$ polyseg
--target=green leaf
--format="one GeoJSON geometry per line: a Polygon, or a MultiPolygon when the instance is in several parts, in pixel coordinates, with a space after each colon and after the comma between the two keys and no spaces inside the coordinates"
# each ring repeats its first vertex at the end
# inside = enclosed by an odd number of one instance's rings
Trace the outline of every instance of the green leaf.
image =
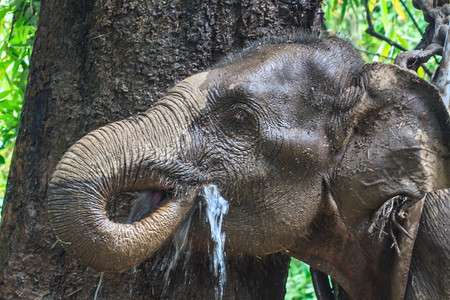
{"type": "Polygon", "coordinates": [[[399,0],[392,0],[392,3],[396,12],[397,12],[403,22],[406,23],[406,16],[404,11],[399,0]]]}
{"type": "MultiPolygon", "coordinates": [[[[352,1],[350,1],[351,7],[352,10],[354,15],[356,18],[356,19],[358,18],[358,14],[356,10],[355,5],[352,1]]],[[[356,7],[358,6],[357,4],[356,7]]]]}
{"type": "Polygon", "coordinates": [[[7,13],[11,11],[10,10],[9,8],[3,8],[5,9],[1,9],[0,12],[0,20],[4,18],[7,13]]]}
{"type": "Polygon", "coordinates": [[[387,28],[389,23],[388,18],[388,9],[386,0],[381,0],[381,9],[383,25],[384,28],[387,28]]]}
{"type": "Polygon", "coordinates": [[[347,6],[348,0],[343,0],[343,2],[341,10],[340,19],[338,20],[342,21],[344,17],[346,12],[346,8],[347,6]]]}
{"type": "Polygon", "coordinates": [[[0,165],[2,165],[6,163],[5,160],[4,156],[2,155],[0,155],[0,165]]]}
{"type": "Polygon", "coordinates": [[[400,44],[407,49],[409,49],[409,46],[407,40],[402,37],[401,35],[397,34],[396,36],[400,44]]]}
{"type": "Polygon", "coordinates": [[[336,7],[338,2],[338,0],[333,0],[332,9],[333,11],[336,7]]]}
{"type": "Polygon", "coordinates": [[[12,90],[10,89],[11,90],[7,90],[5,91],[0,93],[0,99],[6,98],[7,96],[11,94],[12,90]]]}
{"type": "Polygon", "coordinates": [[[373,12],[375,3],[376,3],[376,0],[365,0],[370,2],[368,2],[369,11],[372,12],[373,12]]]}
{"type": "Polygon", "coordinates": [[[418,75],[423,78],[425,75],[426,74],[423,68],[421,67],[423,66],[420,66],[417,71],[418,75]]]}

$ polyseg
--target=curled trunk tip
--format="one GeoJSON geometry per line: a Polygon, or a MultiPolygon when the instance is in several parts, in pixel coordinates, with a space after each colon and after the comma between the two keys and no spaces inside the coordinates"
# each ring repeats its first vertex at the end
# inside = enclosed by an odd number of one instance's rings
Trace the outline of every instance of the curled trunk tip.
{"type": "Polygon", "coordinates": [[[87,135],[71,147],[58,164],[49,184],[48,205],[50,220],[54,231],[62,245],[70,254],[80,259],[87,265],[99,271],[117,271],[134,267],[154,253],[175,230],[188,213],[193,205],[196,194],[194,188],[185,196],[175,197],[160,204],[158,209],[149,216],[132,224],[117,223],[108,219],[106,212],[106,204],[115,194],[126,191],[132,191],[139,178],[141,188],[145,188],[144,184],[150,185],[157,184],[158,178],[141,178],[137,161],[143,157],[143,153],[126,153],[140,148],[141,141],[137,140],[142,132],[129,119],[106,126],[87,135]]]}

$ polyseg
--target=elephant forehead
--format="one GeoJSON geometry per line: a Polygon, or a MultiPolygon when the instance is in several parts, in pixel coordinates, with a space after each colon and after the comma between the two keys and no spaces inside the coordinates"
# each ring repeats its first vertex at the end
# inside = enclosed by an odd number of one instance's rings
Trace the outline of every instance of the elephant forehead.
{"type": "Polygon", "coordinates": [[[192,99],[199,100],[205,98],[204,87],[209,85],[210,81],[209,72],[202,72],[191,76],[185,79],[176,85],[174,89],[180,92],[184,91],[188,93],[190,97],[188,99],[192,99]]]}
{"type": "Polygon", "coordinates": [[[239,82],[243,85],[250,82],[263,82],[267,80],[274,83],[278,84],[282,83],[282,78],[290,78],[293,73],[297,74],[301,70],[298,70],[303,60],[301,59],[302,53],[306,51],[297,45],[282,44],[276,45],[263,45],[255,47],[248,55],[234,59],[229,64],[215,70],[220,74],[222,82],[229,85],[239,82]]]}

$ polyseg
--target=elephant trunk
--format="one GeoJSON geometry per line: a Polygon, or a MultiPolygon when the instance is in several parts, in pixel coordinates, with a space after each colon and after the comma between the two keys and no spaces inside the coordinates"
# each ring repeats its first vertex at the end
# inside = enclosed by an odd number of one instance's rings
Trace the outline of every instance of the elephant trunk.
{"type": "Polygon", "coordinates": [[[176,93],[163,99],[160,103],[143,115],[107,125],[88,134],[71,147],[58,164],[49,184],[48,207],[52,227],[63,247],[72,255],[79,258],[87,265],[99,271],[116,271],[131,268],[146,259],[160,247],[170,236],[192,208],[196,194],[195,187],[185,189],[162,177],[160,170],[172,163],[180,150],[180,135],[187,134],[188,126],[198,109],[195,100],[192,107],[188,108],[186,103],[179,103],[193,97],[188,84],[181,84],[176,93]],[[154,201],[159,202],[156,210],[149,216],[132,224],[117,223],[109,219],[106,212],[106,204],[115,195],[123,191],[157,190],[154,201]],[[183,119],[177,119],[177,115],[183,115],[183,119]]]}

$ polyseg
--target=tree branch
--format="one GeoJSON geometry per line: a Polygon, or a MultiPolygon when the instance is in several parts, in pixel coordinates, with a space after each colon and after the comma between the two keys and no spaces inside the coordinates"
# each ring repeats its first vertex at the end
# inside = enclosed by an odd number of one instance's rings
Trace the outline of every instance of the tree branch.
{"type": "Polygon", "coordinates": [[[436,44],[430,44],[426,49],[422,50],[418,50],[406,51],[397,55],[395,60],[395,64],[408,69],[416,70],[420,64],[423,68],[423,63],[427,62],[431,56],[438,54],[438,55],[442,55],[443,46],[436,44]]]}
{"type": "Polygon", "coordinates": [[[436,86],[438,86],[441,91],[441,95],[443,96],[444,102],[449,109],[450,107],[450,37],[448,31],[447,33],[445,44],[442,56],[441,64],[440,64],[433,80],[436,86]]]}
{"type": "Polygon", "coordinates": [[[414,24],[417,29],[422,36],[423,36],[423,32],[420,28],[411,12],[408,7],[404,1],[405,0],[400,0],[401,3],[404,8],[410,17],[414,24]]]}
{"type": "Polygon", "coordinates": [[[431,1],[417,0],[413,0],[412,2],[415,8],[422,11],[424,15],[425,21],[429,23],[432,23],[434,19],[434,17],[431,11],[431,10],[433,7],[432,6],[430,7],[428,2],[430,2],[431,1]]]}
{"type": "Polygon", "coordinates": [[[365,2],[366,18],[368,23],[368,27],[365,32],[377,38],[386,42],[390,45],[395,47],[403,51],[407,51],[407,49],[401,45],[390,39],[379,33],[374,30],[373,24],[371,18],[370,11],[368,5],[368,1],[366,0],[365,2]]]}
{"type": "Polygon", "coordinates": [[[393,61],[394,59],[394,58],[383,55],[376,53],[364,50],[357,48],[355,48],[359,51],[358,52],[366,53],[364,54],[380,57],[384,59],[393,61]]]}
{"type": "MultiPolygon", "coordinates": [[[[368,27],[365,32],[377,38],[386,42],[390,45],[405,52],[399,54],[395,61],[396,65],[398,60],[398,64],[402,66],[413,70],[417,70],[420,65],[427,75],[431,77],[433,73],[423,64],[428,61],[431,56],[438,54],[442,52],[442,47],[439,48],[439,45],[428,45],[426,51],[416,50],[410,51],[401,45],[394,41],[375,31],[373,25],[371,18],[370,11],[368,5],[368,1],[365,1],[366,18],[368,23],[368,27]]],[[[424,16],[432,16],[431,20],[435,20],[435,13],[431,11],[425,3],[421,0],[417,0],[414,4],[416,8],[419,7],[423,8],[424,16]]],[[[408,14],[409,14],[420,33],[423,34],[412,16],[411,12],[407,9],[408,14]]],[[[403,1],[401,0],[403,5],[406,7],[403,1]]],[[[426,19],[430,19],[430,17],[426,17],[426,19]]]]}
{"type": "Polygon", "coordinates": [[[425,33],[423,36],[421,41],[415,50],[404,52],[398,55],[395,61],[396,64],[409,69],[416,70],[421,65],[429,60],[431,56],[438,55],[442,55],[444,46],[449,29],[450,5],[447,4],[437,3],[439,5],[443,5],[434,8],[429,6],[425,1],[415,0],[414,5],[415,7],[423,10],[424,16],[429,16],[425,18],[429,24],[425,33]]]}

